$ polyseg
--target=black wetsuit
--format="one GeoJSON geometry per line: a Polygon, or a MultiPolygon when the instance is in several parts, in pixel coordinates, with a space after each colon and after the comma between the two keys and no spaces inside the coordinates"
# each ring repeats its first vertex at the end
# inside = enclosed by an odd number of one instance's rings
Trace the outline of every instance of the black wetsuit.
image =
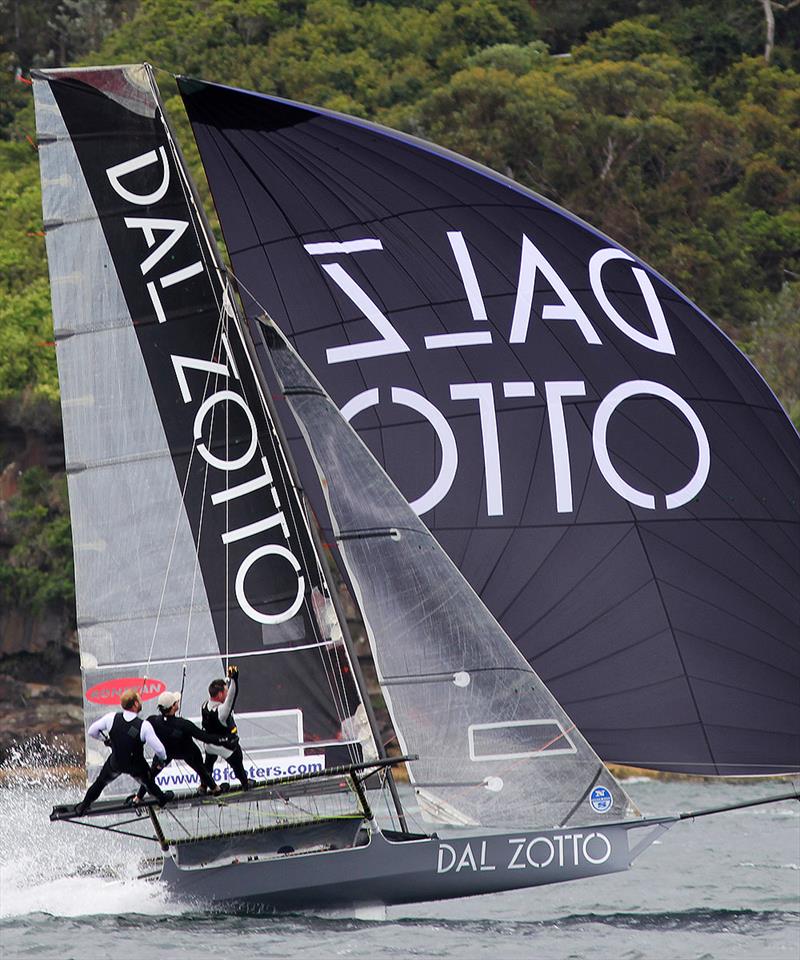
{"type": "MultiPolygon", "coordinates": [[[[159,712],[148,718],[158,738],[162,742],[167,754],[167,763],[173,760],[181,760],[197,773],[202,786],[213,791],[216,787],[215,781],[203,764],[203,756],[194,741],[198,740],[204,743],[218,744],[228,738],[205,732],[189,720],[178,716],[163,714],[159,712]]],[[[154,759],[152,771],[155,776],[166,764],[154,759]]],[[[145,796],[143,787],[139,792],[140,797],[145,796]]]]}
{"type": "Polygon", "coordinates": [[[126,774],[138,780],[142,786],[142,796],[147,790],[161,803],[166,803],[172,795],[164,793],[157,784],[144,757],[144,744],[141,739],[143,719],[137,716],[127,721],[122,712],[115,714],[110,730],[106,734],[112,751],[97,777],[78,806],[78,811],[83,812],[96,800],[107,785],[121,775],[126,774]]]}
{"type": "Polygon", "coordinates": [[[248,789],[248,779],[244,764],[243,752],[236,738],[237,730],[236,722],[233,713],[233,708],[238,692],[238,678],[230,681],[233,686],[232,696],[230,689],[225,704],[211,706],[212,701],[206,701],[202,707],[202,726],[207,733],[215,735],[221,740],[228,738],[233,738],[233,746],[229,746],[225,749],[221,748],[212,752],[206,751],[204,765],[210,776],[218,755],[226,760],[233,770],[241,785],[242,789],[248,789]],[[220,707],[225,708],[225,720],[221,719],[219,715],[220,707]]]}

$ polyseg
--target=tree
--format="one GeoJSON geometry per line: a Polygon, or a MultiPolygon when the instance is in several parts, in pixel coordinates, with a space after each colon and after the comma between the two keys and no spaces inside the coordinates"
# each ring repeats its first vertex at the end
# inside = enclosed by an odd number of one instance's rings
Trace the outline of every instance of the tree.
{"type": "Polygon", "coordinates": [[[764,58],[767,63],[770,63],[774,51],[775,41],[775,11],[786,12],[800,5],[800,0],[786,0],[786,2],[779,2],[779,0],[757,0],[761,5],[764,13],[765,23],[765,41],[764,58]]]}

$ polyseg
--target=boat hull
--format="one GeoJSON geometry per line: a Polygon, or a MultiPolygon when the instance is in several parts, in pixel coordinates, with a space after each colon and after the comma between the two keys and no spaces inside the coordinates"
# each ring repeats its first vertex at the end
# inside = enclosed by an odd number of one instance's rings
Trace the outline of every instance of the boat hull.
{"type": "Polygon", "coordinates": [[[177,897],[222,904],[248,912],[287,911],[398,904],[465,897],[604,875],[628,869],[635,858],[675,821],[653,820],[586,828],[440,838],[434,836],[397,841],[375,831],[364,845],[347,849],[239,861],[187,869],[179,867],[171,857],[165,858],[162,879],[177,897]]]}

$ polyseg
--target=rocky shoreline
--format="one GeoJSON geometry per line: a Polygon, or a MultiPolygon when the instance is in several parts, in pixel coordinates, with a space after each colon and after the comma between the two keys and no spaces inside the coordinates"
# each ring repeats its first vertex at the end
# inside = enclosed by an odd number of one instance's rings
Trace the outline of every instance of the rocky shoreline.
{"type": "Polygon", "coordinates": [[[46,743],[82,762],[84,751],[82,693],[77,638],[64,617],[52,612],[37,616],[11,611],[0,613],[0,764],[5,762],[11,751],[26,743],[46,743]]]}

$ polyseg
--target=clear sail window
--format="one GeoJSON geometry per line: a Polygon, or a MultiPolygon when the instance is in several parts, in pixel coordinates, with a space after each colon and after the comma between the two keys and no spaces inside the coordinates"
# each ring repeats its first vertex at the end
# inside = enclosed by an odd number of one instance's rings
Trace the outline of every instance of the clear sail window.
{"type": "Polygon", "coordinates": [[[573,753],[578,752],[567,731],[556,718],[545,719],[520,720],[479,724],[471,724],[468,728],[469,751],[470,759],[474,761],[509,760],[573,753]]]}

